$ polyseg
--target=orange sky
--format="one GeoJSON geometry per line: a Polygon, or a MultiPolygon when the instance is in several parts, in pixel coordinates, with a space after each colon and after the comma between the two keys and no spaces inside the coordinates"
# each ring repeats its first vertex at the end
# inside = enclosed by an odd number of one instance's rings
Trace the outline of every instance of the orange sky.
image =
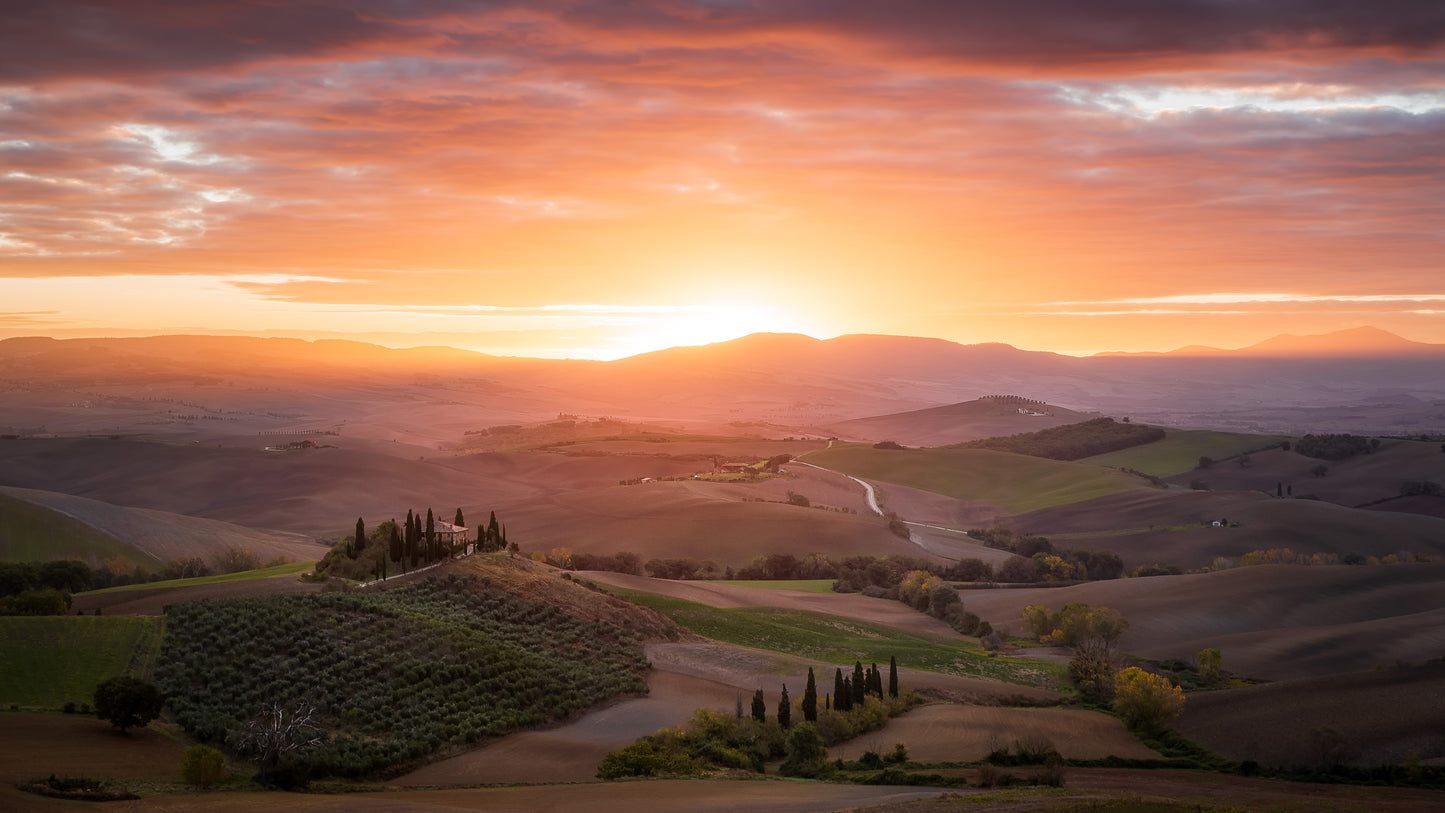
{"type": "Polygon", "coordinates": [[[1202,2],[873,2],[869,0],[641,0],[637,2],[196,2],[177,0],[83,3],[61,0],[8,11],[0,42],[0,336],[237,332],[358,338],[395,346],[447,344],[503,354],[608,358],[762,331],[911,334],[1069,352],[1247,345],[1279,333],[1316,333],[1370,323],[1418,341],[1445,342],[1445,20],[1434,3],[1202,2]]]}

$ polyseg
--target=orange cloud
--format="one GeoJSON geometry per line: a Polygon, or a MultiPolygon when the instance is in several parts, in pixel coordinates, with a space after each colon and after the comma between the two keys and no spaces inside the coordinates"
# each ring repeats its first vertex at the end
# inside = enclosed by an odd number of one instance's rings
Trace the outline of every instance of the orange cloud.
{"type": "MultiPolygon", "coordinates": [[[[757,307],[823,334],[885,330],[1058,349],[1161,349],[1160,313],[1212,292],[1310,291],[1315,302],[1268,308],[1274,317],[1334,329],[1365,319],[1445,342],[1438,309],[1404,301],[1439,279],[1445,129],[1445,23],[1416,3],[1385,3],[1358,10],[1307,3],[1051,3],[1022,9],[1000,4],[908,2],[607,3],[149,2],[46,3],[14,13],[0,39],[9,57],[0,69],[0,297],[5,279],[174,276],[179,289],[201,279],[283,274],[281,283],[238,283],[256,302],[357,310],[334,330],[404,336],[415,327],[373,328],[373,309],[458,305],[531,309],[580,302],[616,308],[757,307]]],[[[1229,307],[1185,308],[1190,332],[1231,331],[1241,345],[1293,327],[1229,307]]],[[[94,323],[64,302],[31,298],[16,309],[53,311],[74,329],[140,329],[143,324],[94,323]]],[[[601,346],[644,342],[635,331],[662,328],[644,319],[588,335],[601,346]]],[[[545,334],[529,331],[518,352],[546,351],[545,334]]],[[[552,346],[578,346],[561,327],[552,346]]],[[[290,330],[315,330],[298,314],[290,330]]]]}

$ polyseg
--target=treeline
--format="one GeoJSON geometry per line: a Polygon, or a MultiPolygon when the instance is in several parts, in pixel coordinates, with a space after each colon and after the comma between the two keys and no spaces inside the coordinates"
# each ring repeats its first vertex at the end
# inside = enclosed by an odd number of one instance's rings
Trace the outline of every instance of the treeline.
{"type": "MultiPolygon", "coordinates": [[[[517,551],[517,546],[508,540],[505,527],[498,522],[495,512],[491,512],[488,523],[478,528],[477,539],[457,542],[438,530],[438,522],[430,506],[423,519],[421,513],[409,510],[403,525],[391,519],[383,522],[367,534],[363,518],[358,518],[355,532],[335,544],[315,567],[316,578],[336,577],[355,580],[386,579],[389,572],[402,573],[470,552],[517,551]]],[[[451,525],[466,528],[463,511],[457,507],[451,525]]]]}
{"type": "MultiPolygon", "coordinates": [[[[743,769],[765,774],[766,761],[786,757],[779,769],[781,775],[814,778],[828,775],[827,748],[884,726],[889,718],[905,711],[919,702],[913,692],[898,688],[896,659],[891,659],[886,689],[878,664],[866,668],[857,661],[849,674],[841,666],[835,669],[833,692],[820,695],[813,669],[809,668],[802,696],[793,700],[784,683],[774,715],[768,716],[769,707],[762,688],[756,691],[747,714],[740,694],[734,715],[707,709],[698,709],[685,727],[663,729],[605,756],[596,775],[603,780],[635,776],[695,775],[743,769]]],[[[899,743],[887,761],[906,762],[906,747],[899,743]]]]}
{"type": "Polygon", "coordinates": [[[1161,440],[1166,436],[1165,430],[1157,427],[1117,422],[1112,418],[1104,417],[1077,423],[1007,436],[976,440],[945,447],[954,448],[988,449],[1057,460],[1076,460],[1161,440]]]}
{"type": "Polygon", "coordinates": [[[1327,460],[1342,460],[1361,454],[1370,452],[1379,447],[1380,443],[1379,439],[1345,434],[1306,434],[1294,444],[1294,448],[1299,454],[1313,458],[1327,460]]]}
{"type": "Polygon", "coordinates": [[[1214,571],[1243,567],[1277,564],[1307,566],[1332,566],[1336,565],[1367,566],[1429,563],[1433,560],[1428,554],[1406,551],[1402,551],[1377,557],[1351,552],[1342,555],[1328,552],[1310,554],[1294,551],[1287,547],[1255,550],[1238,557],[1216,557],[1207,570],[1214,571]]]}
{"type": "Polygon", "coordinates": [[[78,560],[58,560],[46,562],[0,563],[0,615],[63,615],[71,606],[73,594],[103,588],[245,571],[287,563],[289,559],[280,556],[263,565],[256,555],[238,546],[227,546],[206,560],[196,557],[181,557],[164,562],[154,572],[142,566],[131,566],[120,558],[107,559],[98,569],[78,560]]]}
{"type": "Polygon", "coordinates": [[[969,536],[982,542],[989,547],[1006,550],[1023,558],[1023,562],[1009,561],[1000,569],[1005,572],[996,579],[1009,582],[1087,580],[1092,581],[1121,578],[1125,570],[1121,558],[1112,552],[1081,549],[1054,548],[1049,538],[1035,535],[1017,534],[1005,527],[969,529],[969,536]]]}

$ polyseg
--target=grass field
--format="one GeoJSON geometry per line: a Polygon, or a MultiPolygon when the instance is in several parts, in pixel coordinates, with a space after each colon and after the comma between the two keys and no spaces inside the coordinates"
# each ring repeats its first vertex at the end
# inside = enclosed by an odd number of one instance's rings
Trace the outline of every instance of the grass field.
{"type": "Polygon", "coordinates": [[[49,617],[0,617],[0,703],[28,708],[59,709],[67,702],[90,703],[97,684],[108,678],[121,675],[149,676],[159,647],[163,622],[160,618],[88,616],[53,616],[49,617]]]}
{"type": "Polygon", "coordinates": [[[832,448],[807,455],[809,463],[862,478],[893,483],[962,499],[977,500],[998,505],[1016,514],[1080,502],[1140,488],[1143,481],[1125,473],[1085,463],[1056,461],[988,450],[963,449],[945,450],[879,450],[863,444],[835,444],[832,448]]]}
{"type": "Polygon", "coordinates": [[[42,506],[0,493],[0,561],[21,562],[52,560],[59,555],[86,560],[98,564],[106,558],[118,557],[133,565],[151,563],[126,544],[70,517],[42,506]]]}
{"type": "Polygon", "coordinates": [[[812,593],[831,593],[835,579],[816,579],[812,580],[718,580],[716,583],[764,589],[789,590],[812,593]]]}
{"type": "Polygon", "coordinates": [[[84,595],[95,595],[140,590],[181,587],[242,581],[288,575],[298,575],[312,570],[317,562],[292,562],[259,569],[240,572],[127,585],[88,592],[84,595]]]}
{"type": "Polygon", "coordinates": [[[899,666],[947,674],[986,678],[1054,690],[1064,686],[1063,669],[1058,665],[1001,657],[989,657],[981,648],[957,639],[912,632],[813,612],[756,607],[724,609],[638,591],[613,589],[627,599],[660,612],[699,635],[719,641],[845,665],[855,662],[887,664],[890,657],[897,657],[899,666]]]}
{"type": "Polygon", "coordinates": [[[1194,470],[1202,456],[1220,460],[1280,443],[1288,438],[1281,436],[1244,434],[1202,430],[1183,430],[1169,429],[1163,440],[1127,449],[1087,458],[1082,462],[1117,468],[1129,468],[1159,477],[1170,477],[1194,470]]]}

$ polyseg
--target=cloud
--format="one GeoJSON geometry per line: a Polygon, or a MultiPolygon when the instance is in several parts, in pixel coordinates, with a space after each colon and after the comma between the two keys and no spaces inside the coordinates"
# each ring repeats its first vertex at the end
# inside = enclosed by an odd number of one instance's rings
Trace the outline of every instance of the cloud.
{"type": "Polygon", "coordinates": [[[596,2],[69,2],[15,9],[0,40],[0,276],[222,275],[264,300],[301,304],[531,307],[560,300],[611,304],[686,303],[698,279],[733,297],[826,299],[860,330],[874,310],[952,312],[962,303],[1043,312],[1038,292],[1097,310],[1207,306],[1168,300],[1184,291],[1424,291],[1439,274],[1445,184],[1445,14],[1426,3],[1343,4],[1114,1],[1028,4],[793,0],[596,2]]]}

